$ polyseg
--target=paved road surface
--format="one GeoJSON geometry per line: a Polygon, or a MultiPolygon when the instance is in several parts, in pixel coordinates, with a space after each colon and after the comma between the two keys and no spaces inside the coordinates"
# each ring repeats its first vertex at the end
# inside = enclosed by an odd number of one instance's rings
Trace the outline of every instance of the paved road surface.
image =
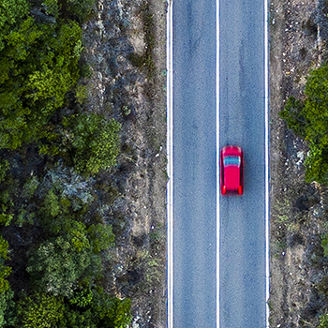
{"type": "Polygon", "coordinates": [[[264,78],[263,3],[258,0],[220,0],[220,127],[219,134],[220,146],[230,143],[241,145],[245,151],[246,170],[245,183],[245,195],[241,197],[220,198],[220,297],[220,305],[216,299],[216,236],[216,190],[216,158],[217,154],[216,133],[216,2],[207,0],[173,0],[173,68],[174,72],[173,79],[173,170],[174,174],[173,195],[174,204],[173,211],[173,328],[213,328],[217,326],[216,311],[219,306],[220,328],[265,328],[265,245],[264,202],[264,78]]]}

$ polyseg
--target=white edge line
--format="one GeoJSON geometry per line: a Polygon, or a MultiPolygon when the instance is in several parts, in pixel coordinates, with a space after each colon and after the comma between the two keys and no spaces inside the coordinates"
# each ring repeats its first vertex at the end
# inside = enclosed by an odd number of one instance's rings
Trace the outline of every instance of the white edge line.
{"type": "Polygon", "coordinates": [[[265,234],[266,246],[265,244],[266,252],[265,256],[266,258],[266,327],[269,328],[269,319],[270,313],[269,308],[270,286],[270,266],[269,233],[269,71],[268,50],[269,52],[268,43],[268,0],[264,0],[264,42],[265,52],[264,57],[265,65],[265,234]]]}
{"type": "Polygon", "coordinates": [[[220,198],[219,189],[219,128],[219,0],[216,0],[216,176],[216,236],[216,240],[217,244],[216,249],[216,327],[219,328],[220,326],[220,295],[219,291],[220,273],[220,264],[219,260],[220,248],[220,217],[219,196],[220,198]]]}
{"type": "Polygon", "coordinates": [[[167,88],[167,173],[168,177],[167,190],[167,267],[167,328],[173,328],[173,19],[172,6],[173,0],[167,0],[167,13],[166,22],[167,26],[166,31],[167,35],[166,48],[167,88]]]}

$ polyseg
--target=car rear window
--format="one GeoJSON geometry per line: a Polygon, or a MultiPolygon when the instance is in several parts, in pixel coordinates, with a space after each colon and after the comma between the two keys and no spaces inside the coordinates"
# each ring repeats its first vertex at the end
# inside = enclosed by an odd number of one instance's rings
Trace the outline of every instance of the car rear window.
{"type": "Polygon", "coordinates": [[[238,156],[228,156],[224,158],[223,163],[224,161],[224,166],[238,166],[239,168],[240,164],[240,157],[238,156]]]}

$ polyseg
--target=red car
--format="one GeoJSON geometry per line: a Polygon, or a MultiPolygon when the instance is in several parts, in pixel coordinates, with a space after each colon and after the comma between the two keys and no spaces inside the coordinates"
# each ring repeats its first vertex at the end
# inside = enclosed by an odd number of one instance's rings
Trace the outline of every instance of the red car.
{"type": "Polygon", "coordinates": [[[220,187],[222,195],[229,194],[236,194],[243,195],[243,169],[244,165],[243,152],[240,146],[226,146],[221,149],[220,155],[220,170],[221,172],[220,187]]]}

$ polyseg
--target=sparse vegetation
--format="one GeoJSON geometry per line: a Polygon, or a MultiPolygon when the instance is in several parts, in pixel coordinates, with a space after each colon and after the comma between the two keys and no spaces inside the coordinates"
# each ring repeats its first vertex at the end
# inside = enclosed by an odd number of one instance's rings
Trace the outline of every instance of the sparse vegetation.
{"type": "Polygon", "coordinates": [[[319,183],[327,185],[328,183],[328,109],[328,65],[324,64],[319,68],[312,71],[307,80],[304,92],[305,96],[305,100],[299,100],[292,97],[288,99],[285,109],[281,113],[281,117],[285,119],[289,127],[299,136],[306,140],[310,149],[305,161],[306,171],[306,181],[309,182],[315,181],[319,183]]]}

